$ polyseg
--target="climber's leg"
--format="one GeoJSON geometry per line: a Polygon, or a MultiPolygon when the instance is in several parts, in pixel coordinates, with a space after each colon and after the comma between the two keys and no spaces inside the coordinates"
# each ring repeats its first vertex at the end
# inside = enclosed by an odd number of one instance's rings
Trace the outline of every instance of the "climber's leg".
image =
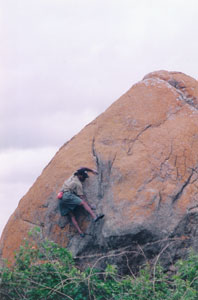
{"type": "Polygon", "coordinates": [[[80,228],[74,215],[71,211],[69,214],[71,218],[73,224],[77,230],[80,235],[84,234],[83,233],[80,228]]]}
{"type": "Polygon", "coordinates": [[[95,214],[88,204],[87,204],[85,200],[83,200],[80,205],[82,205],[87,212],[91,215],[93,219],[96,219],[96,215],[95,214]]]}
{"type": "Polygon", "coordinates": [[[80,205],[82,205],[86,211],[90,213],[90,214],[96,223],[99,219],[100,219],[104,217],[104,214],[98,215],[97,216],[86,202],[87,201],[83,200],[80,205]]]}

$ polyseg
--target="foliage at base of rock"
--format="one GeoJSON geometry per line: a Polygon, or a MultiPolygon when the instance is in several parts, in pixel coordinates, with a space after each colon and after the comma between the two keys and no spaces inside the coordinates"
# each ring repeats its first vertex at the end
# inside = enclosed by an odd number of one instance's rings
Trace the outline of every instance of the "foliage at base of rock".
{"type": "Polygon", "coordinates": [[[180,261],[176,264],[174,275],[166,274],[160,265],[146,266],[140,270],[138,275],[131,274],[131,276],[120,276],[116,267],[112,265],[108,265],[105,270],[100,270],[90,267],[83,271],[76,266],[71,254],[67,249],[61,247],[57,244],[48,240],[39,238],[40,233],[37,229],[31,234],[33,238],[31,242],[26,240],[16,255],[16,260],[15,265],[10,268],[5,265],[0,270],[0,298],[3,300],[11,299],[16,300],[23,299],[34,300],[49,299],[92,300],[111,300],[142,300],[146,299],[157,300],[163,299],[176,300],[193,300],[197,299],[198,287],[198,254],[191,253],[186,261],[180,261]]]}

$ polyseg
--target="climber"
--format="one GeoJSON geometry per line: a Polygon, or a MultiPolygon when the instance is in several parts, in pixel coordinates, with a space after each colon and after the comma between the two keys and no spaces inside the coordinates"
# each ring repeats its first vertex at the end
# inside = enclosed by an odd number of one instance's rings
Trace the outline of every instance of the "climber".
{"type": "Polygon", "coordinates": [[[68,213],[71,218],[73,224],[77,230],[81,237],[84,237],[85,235],[81,230],[79,226],[73,213],[73,210],[79,205],[83,206],[86,211],[91,215],[94,221],[95,222],[99,221],[98,220],[103,218],[104,214],[96,215],[91,208],[87,203],[85,200],[86,199],[84,194],[83,191],[82,183],[89,177],[87,173],[88,172],[90,172],[96,175],[98,174],[98,172],[94,170],[84,167],[79,169],[70,177],[70,178],[65,181],[62,187],[61,192],[58,193],[59,204],[59,208],[61,216],[66,216],[68,213]]]}

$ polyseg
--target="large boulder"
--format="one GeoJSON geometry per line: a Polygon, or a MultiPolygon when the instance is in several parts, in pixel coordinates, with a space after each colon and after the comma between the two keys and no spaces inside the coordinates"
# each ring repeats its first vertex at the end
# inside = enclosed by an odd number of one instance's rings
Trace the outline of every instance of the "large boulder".
{"type": "Polygon", "coordinates": [[[41,227],[43,235],[65,247],[69,248],[81,264],[94,263],[101,266],[108,262],[117,264],[123,272],[130,271],[147,259],[151,260],[160,258],[164,266],[170,266],[177,258],[185,256],[189,247],[198,250],[198,235],[197,231],[198,215],[198,81],[182,73],[177,72],[157,71],[149,74],[136,84],[125,94],[115,102],[102,114],[64,145],[60,149],[25,196],[21,200],[18,207],[10,218],[3,232],[0,243],[2,257],[13,261],[14,253],[34,225],[41,227]],[[83,186],[89,203],[97,206],[97,212],[105,213],[105,218],[97,223],[92,222],[90,217],[81,207],[75,211],[80,225],[87,234],[83,239],[79,236],[67,217],[60,217],[57,207],[56,195],[66,178],[82,165],[98,169],[99,176],[92,175],[83,186]]]}

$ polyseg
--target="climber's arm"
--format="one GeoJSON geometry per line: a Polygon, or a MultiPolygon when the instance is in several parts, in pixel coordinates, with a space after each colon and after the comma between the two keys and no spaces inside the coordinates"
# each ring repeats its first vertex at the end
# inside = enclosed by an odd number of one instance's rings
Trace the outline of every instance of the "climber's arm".
{"type": "Polygon", "coordinates": [[[88,172],[90,172],[96,175],[99,173],[96,171],[96,170],[85,167],[81,168],[81,170],[88,172]]]}

